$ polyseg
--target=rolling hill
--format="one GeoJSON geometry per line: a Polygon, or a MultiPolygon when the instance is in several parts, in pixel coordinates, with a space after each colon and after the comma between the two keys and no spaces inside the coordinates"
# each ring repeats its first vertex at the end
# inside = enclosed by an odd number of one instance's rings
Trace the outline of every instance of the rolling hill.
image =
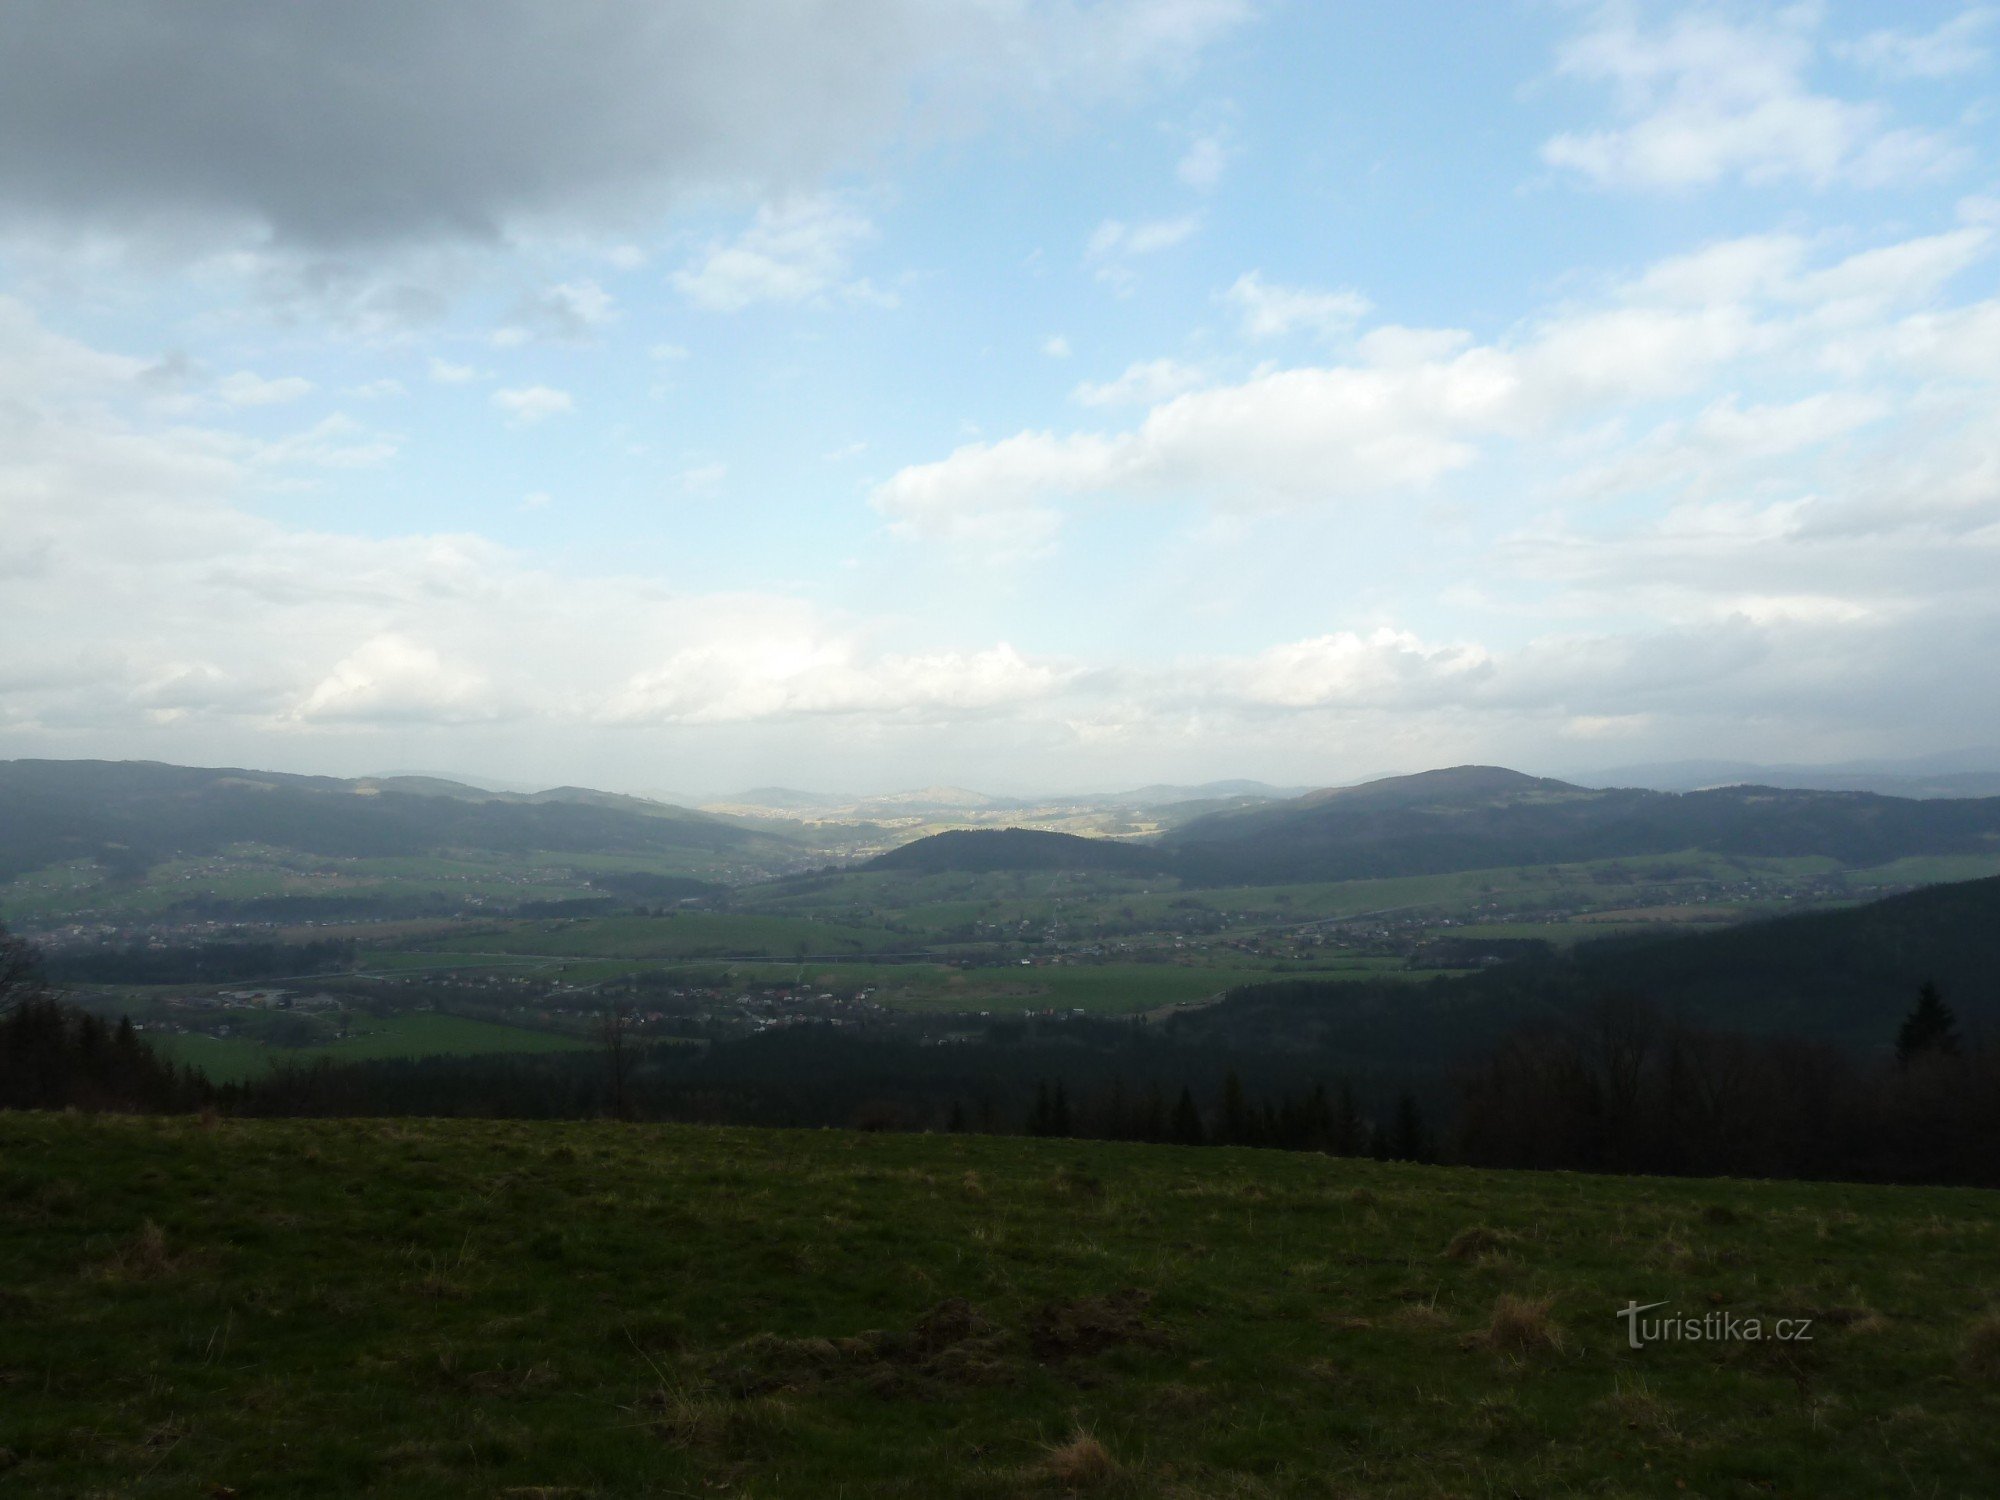
{"type": "Polygon", "coordinates": [[[2000,849],[2000,798],[1910,800],[1867,793],[1736,786],[1686,793],[1586,788],[1495,767],[1465,766],[1308,794],[1288,801],[1198,818],[1163,834],[1157,843],[1186,879],[1245,883],[1375,878],[1661,854],[1687,850],[1760,857],[1825,856],[1849,865],[1877,864],[1916,854],[1990,853],[2000,849]]]}
{"type": "Polygon", "coordinates": [[[785,840],[709,814],[640,799],[567,787],[534,794],[496,793],[431,778],[405,777],[354,780],[221,768],[191,768],[148,762],[17,760],[0,763],[0,879],[68,860],[88,858],[133,876],[169,857],[203,855],[245,842],[326,857],[421,856],[449,850],[655,854],[683,852],[718,858],[781,854],[789,848],[785,840]]]}
{"type": "Polygon", "coordinates": [[[1083,870],[1137,874],[1160,873],[1170,868],[1172,860],[1152,847],[1022,828],[947,831],[914,841],[864,863],[863,869],[926,873],[1083,870]]]}

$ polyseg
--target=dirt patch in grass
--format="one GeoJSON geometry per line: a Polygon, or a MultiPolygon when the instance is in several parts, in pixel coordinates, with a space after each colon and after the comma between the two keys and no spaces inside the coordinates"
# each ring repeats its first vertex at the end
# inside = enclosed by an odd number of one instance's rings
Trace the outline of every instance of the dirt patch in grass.
{"type": "Polygon", "coordinates": [[[1467,1345],[1506,1355],[1521,1356],[1559,1351],[1563,1343],[1562,1329],[1551,1320],[1552,1298],[1533,1299],[1504,1294],[1496,1300],[1487,1326],[1467,1337],[1467,1345]]]}
{"type": "Polygon", "coordinates": [[[1041,1471],[1049,1479],[1069,1489],[1093,1488],[1116,1478],[1120,1472],[1118,1463],[1105,1445],[1088,1431],[1079,1430],[1065,1442],[1048,1450],[1041,1463],[1041,1471]]]}
{"type": "Polygon", "coordinates": [[[1161,1346],[1169,1342],[1165,1333],[1144,1316],[1152,1295],[1133,1288],[1106,1295],[1045,1303],[1029,1317],[1026,1330],[1030,1347],[1037,1358],[1049,1363],[1092,1354],[1123,1344],[1138,1343],[1161,1346]]]}
{"type": "Polygon", "coordinates": [[[907,1330],[871,1330],[843,1338],[786,1338],[762,1333],[735,1346],[709,1368],[709,1378],[737,1397],[783,1390],[805,1390],[832,1381],[851,1381],[885,1395],[922,1395],[926,1387],[1002,1384],[1014,1378],[1018,1341],[1006,1330],[997,1328],[964,1299],[947,1299],[932,1307],[907,1330]]]}
{"type": "Polygon", "coordinates": [[[1975,1322],[1969,1330],[1965,1343],[1964,1360],[1967,1370],[1974,1375],[1986,1380],[2000,1381],[2000,1314],[1989,1313],[1975,1322]]]}
{"type": "Polygon", "coordinates": [[[1494,1229],[1484,1225],[1475,1225],[1459,1231],[1451,1240],[1443,1253],[1446,1258],[1458,1261],[1471,1261],[1498,1250],[1517,1239],[1512,1233],[1494,1229]]]}

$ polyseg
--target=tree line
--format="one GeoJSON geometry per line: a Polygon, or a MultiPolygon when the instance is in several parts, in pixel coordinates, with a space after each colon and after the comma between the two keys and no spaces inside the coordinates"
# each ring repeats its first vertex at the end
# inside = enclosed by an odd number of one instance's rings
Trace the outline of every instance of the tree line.
{"type": "Polygon", "coordinates": [[[706,1046],[640,1043],[611,1012],[598,1051],[358,1062],[292,1062],[251,1083],[219,1087],[162,1059],[126,1021],[114,1025],[62,1001],[25,945],[0,933],[0,1108],[170,1110],[213,1106],[250,1116],[406,1115],[533,1118],[608,1118],[770,1126],[953,1131],[1273,1148],[1416,1161],[1671,1175],[1747,1175],[2000,1185],[2000,1056],[1967,1042],[1939,989],[1924,984],[1896,1030],[1893,1058],[1871,1065],[1827,1045],[1690,1025],[1633,997],[1612,996],[1517,1027],[1443,1076],[1409,1082],[1344,1074],[1337,1051],[1218,1051],[1113,1022],[1071,1023],[948,1048],[824,1027],[799,1027],[706,1046]]]}

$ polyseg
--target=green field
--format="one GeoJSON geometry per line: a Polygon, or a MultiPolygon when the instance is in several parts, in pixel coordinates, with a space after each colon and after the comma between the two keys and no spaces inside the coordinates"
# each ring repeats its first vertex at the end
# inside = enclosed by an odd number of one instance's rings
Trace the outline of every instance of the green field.
{"type": "Polygon", "coordinates": [[[245,1039],[159,1033],[148,1038],[169,1058],[198,1068],[217,1084],[256,1078],[275,1064],[459,1055],[472,1055],[582,1049],[592,1044],[569,1036],[420,1011],[382,1018],[363,1017],[357,1024],[360,1035],[318,1046],[281,1047],[245,1039]]]}
{"type": "Polygon", "coordinates": [[[206,1496],[1166,1496],[1987,1496],[2000,1462],[2000,1196],[1974,1191],[1486,1173],[1260,1152],[1005,1139],[470,1122],[257,1122],[0,1114],[0,1246],[8,1336],[0,1346],[0,1485],[25,1495],[206,1496]],[[1660,1342],[1632,1350],[1615,1311],[1636,1300],[1687,1315],[1812,1319],[1811,1342],[1660,1342]]]}
{"type": "Polygon", "coordinates": [[[411,948],[421,952],[667,960],[729,955],[753,955],[779,958],[795,955],[842,955],[897,950],[909,941],[885,930],[792,918],[691,912],[661,917],[631,916],[596,919],[565,919],[472,925],[443,938],[418,940],[411,948]]]}

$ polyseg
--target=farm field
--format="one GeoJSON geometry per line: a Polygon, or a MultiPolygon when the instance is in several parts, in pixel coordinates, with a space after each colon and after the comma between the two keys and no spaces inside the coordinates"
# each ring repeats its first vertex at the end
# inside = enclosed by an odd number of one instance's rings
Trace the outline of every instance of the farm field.
{"type": "Polygon", "coordinates": [[[983,1496],[1656,1495],[1985,1495],[2000,1464],[2000,1196],[1973,1191],[1481,1172],[1253,1151],[991,1138],[485,1122],[281,1122],[0,1114],[0,1250],[10,1268],[0,1430],[6,1486],[22,1494],[983,1496]],[[1637,1301],[1683,1315],[1810,1319],[1810,1341],[1629,1341],[1617,1311],[1637,1301]]]}
{"type": "Polygon", "coordinates": [[[379,1018],[363,1016],[357,1024],[363,1034],[317,1046],[284,1047],[241,1038],[188,1034],[154,1033],[148,1037],[168,1058],[198,1068],[216,1083],[239,1082],[259,1075],[282,1063],[308,1064],[316,1060],[349,1061],[437,1056],[575,1050],[590,1047],[589,1042],[560,1034],[423,1011],[379,1018]]]}
{"type": "Polygon", "coordinates": [[[789,918],[691,912],[658,917],[640,916],[468,925],[444,937],[424,939],[410,945],[413,951],[442,954],[465,953],[657,960],[749,955],[771,957],[861,954],[896,949],[909,941],[885,930],[789,918]]]}

